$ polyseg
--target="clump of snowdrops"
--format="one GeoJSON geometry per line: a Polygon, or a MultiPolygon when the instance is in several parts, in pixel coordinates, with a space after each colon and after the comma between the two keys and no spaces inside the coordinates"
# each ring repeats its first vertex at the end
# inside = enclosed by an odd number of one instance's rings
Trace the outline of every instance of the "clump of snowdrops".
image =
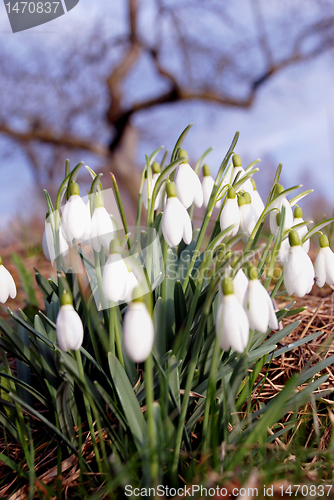
{"type": "MultiPolygon", "coordinates": [[[[190,127],[186,127],[170,156],[160,148],[146,158],[139,195],[136,227],[128,227],[116,180],[113,175],[113,213],[107,210],[108,193],[103,190],[102,178],[81,162],[72,171],[67,160],[65,176],[54,204],[46,192],[48,210],[43,238],[43,251],[56,269],[57,280],[47,279],[37,271],[36,280],[44,296],[45,309],[29,319],[21,310],[16,314],[9,310],[11,323],[0,319],[2,356],[1,387],[0,420],[5,432],[18,442],[27,435],[32,448],[33,430],[43,427],[45,434],[34,439],[57,440],[59,475],[62,461],[71,454],[77,458],[82,478],[85,474],[98,486],[120,494],[127,485],[149,487],[159,484],[179,485],[180,478],[188,485],[197,473],[196,463],[204,456],[216,470],[232,470],[258,442],[264,444],[274,439],[267,431],[288,412],[300,407],[323,382],[327,376],[317,377],[320,367],[309,367],[290,379],[286,387],[263,407],[251,407],[252,392],[260,388],[258,375],[268,367],[272,359],[313,339],[315,334],[282,348],[276,345],[297,326],[298,322],[279,328],[281,320],[295,313],[293,302],[279,311],[274,299],[278,293],[301,297],[309,292],[314,285],[334,284],[334,257],[327,238],[321,231],[333,218],[310,228],[312,221],[304,221],[302,209],[296,204],[310,192],[295,193],[301,186],[284,189],[279,182],[281,164],[277,170],[267,200],[262,200],[256,188],[257,160],[245,168],[236,152],[237,133],[214,179],[207,164],[208,148],[195,165],[190,165],[187,152],[181,147],[190,127]],[[83,198],[77,180],[86,168],[92,179],[90,193],[83,198]],[[311,236],[321,244],[314,268],[307,253],[311,236]],[[88,440],[94,453],[84,454],[84,445],[88,440]],[[270,235],[262,230],[267,218],[270,224],[270,235]],[[14,371],[7,360],[14,357],[17,361],[14,371]],[[194,217],[194,205],[200,217],[194,217]]],[[[0,299],[2,303],[16,294],[15,282],[6,269],[0,265],[0,299]]],[[[321,363],[321,369],[334,362],[331,356],[321,363]]]]}

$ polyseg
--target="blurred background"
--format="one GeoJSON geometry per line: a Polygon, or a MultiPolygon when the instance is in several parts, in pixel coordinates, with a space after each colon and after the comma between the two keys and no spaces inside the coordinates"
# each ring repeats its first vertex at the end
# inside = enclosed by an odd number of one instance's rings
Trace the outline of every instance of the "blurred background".
{"type": "Polygon", "coordinates": [[[0,5],[0,149],[1,192],[0,197],[0,228],[5,228],[14,218],[43,220],[46,212],[43,189],[47,188],[53,197],[63,175],[65,158],[69,158],[72,166],[83,160],[95,170],[104,172],[103,185],[110,187],[110,170],[114,173],[122,187],[129,213],[136,203],[140,173],[147,155],[163,143],[170,151],[182,129],[191,122],[195,123],[184,145],[193,164],[208,146],[215,147],[206,160],[215,173],[237,129],[241,132],[237,150],[246,165],[258,157],[262,159],[256,179],[260,193],[265,194],[279,162],[283,163],[283,180],[287,187],[300,182],[316,191],[303,203],[306,214],[332,215],[334,176],[334,2],[330,0],[167,0],[81,0],[72,11],[47,24],[14,35],[11,31],[4,4],[0,5]]]}

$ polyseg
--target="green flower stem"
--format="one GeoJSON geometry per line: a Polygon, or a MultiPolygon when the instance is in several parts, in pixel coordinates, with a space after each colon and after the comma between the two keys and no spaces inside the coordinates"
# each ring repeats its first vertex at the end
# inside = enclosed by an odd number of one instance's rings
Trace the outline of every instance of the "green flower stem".
{"type": "MultiPolygon", "coordinates": [[[[120,212],[125,234],[128,234],[128,228],[125,214],[118,187],[115,176],[111,173],[111,177],[116,197],[117,202],[120,212]]],[[[130,248],[130,243],[128,238],[127,242],[129,250],[130,248]]]]}
{"type": "Polygon", "coordinates": [[[117,314],[117,308],[116,306],[112,309],[114,309],[114,325],[115,337],[116,345],[118,356],[118,358],[124,369],[125,366],[122,352],[122,348],[120,334],[118,319],[117,314]]]}
{"type": "Polygon", "coordinates": [[[216,336],[215,343],[210,370],[207,393],[205,404],[205,407],[203,419],[203,429],[202,433],[204,437],[204,443],[203,452],[205,453],[209,448],[210,438],[210,434],[208,425],[209,419],[210,409],[212,409],[214,405],[216,386],[216,381],[219,362],[221,354],[221,350],[219,340],[216,336]]]}
{"type": "Polygon", "coordinates": [[[96,460],[100,473],[103,473],[102,465],[100,455],[95,436],[95,432],[92,418],[91,409],[87,395],[89,394],[89,390],[86,383],[85,377],[80,350],[76,350],[75,353],[77,364],[78,366],[79,376],[83,384],[85,389],[85,393],[83,395],[87,418],[92,440],[94,451],[96,458],[96,460]]]}
{"type": "Polygon", "coordinates": [[[147,416],[148,432],[150,451],[150,456],[151,476],[152,484],[156,484],[157,479],[158,475],[158,462],[157,457],[155,428],[153,402],[154,403],[153,375],[153,359],[151,353],[145,361],[145,375],[146,397],[146,406],[147,416]]]}

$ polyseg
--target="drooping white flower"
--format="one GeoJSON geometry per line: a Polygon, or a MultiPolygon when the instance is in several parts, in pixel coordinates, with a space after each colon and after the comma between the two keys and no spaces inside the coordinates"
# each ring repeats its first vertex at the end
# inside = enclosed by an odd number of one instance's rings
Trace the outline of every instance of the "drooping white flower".
{"type": "Polygon", "coordinates": [[[288,237],[287,237],[281,241],[281,244],[276,258],[277,262],[281,264],[283,266],[286,261],[288,257],[290,246],[288,237]]]}
{"type": "Polygon", "coordinates": [[[311,291],[314,281],[314,268],[311,260],[303,248],[302,248],[299,236],[297,232],[292,229],[289,234],[289,239],[290,247],[287,259],[284,265],[284,281],[288,294],[292,295],[294,292],[297,296],[302,297],[311,291]]]}
{"type": "Polygon", "coordinates": [[[232,280],[229,278],[224,278],[222,286],[223,296],[220,304],[219,305],[216,320],[216,334],[220,342],[221,347],[225,352],[231,348],[233,348],[236,352],[243,353],[247,346],[249,337],[249,322],[245,311],[234,293],[232,280]]]}
{"type": "Polygon", "coordinates": [[[72,182],[69,187],[69,198],[62,211],[62,221],[61,225],[64,237],[70,245],[74,239],[79,240],[82,238],[86,231],[87,226],[91,225],[90,214],[84,202],[80,196],[80,190],[78,184],[74,182],[72,182]]]}
{"type": "Polygon", "coordinates": [[[90,201],[89,198],[85,205],[87,213],[86,218],[86,224],[85,231],[81,237],[77,241],[83,245],[90,245],[91,243],[91,226],[92,222],[90,205],[90,201]]]}
{"type": "Polygon", "coordinates": [[[152,319],[144,303],[136,300],[136,301],[130,303],[124,316],[123,331],[123,343],[125,351],[129,358],[135,363],[141,363],[145,361],[149,355],[152,349],[154,340],[154,328],[152,319]]]}
{"type": "Polygon", "coordinates": [[[45,222],[45,228],[42,239],[42,246],[43,252],[47,260],[52,262],[61,254],[66,256],[68,252],[68,245],[65,239],[61,230],[58,231],[59,245],[59,255],[56,255],[57,251],[56,250],[56,244],[52,228],[53,222],[53,218],[54,220],[53,214],[49,215],[47,213],[47,218],[45,222]]]}
{"type": "MultiPolygon", "coordinates": [[[[190,207],[194,202],[196,206],[201,207],[203,203],[203,195],[202,186],[200,180],[198,176],[188,163],[181,163],[178,168],[175,180],[177,195],[179,199],[186,209],[190,207]]],[[[187,152],[181,149],[179,156],[184,156],[188,157],[187,152]]]]}
{"type": "Polygon", "coordinates": [[[240,224],[240,210],[239,212],[238,202],[236,198],[236,193],[233,187],[230,187],[228,190],[226,200],[220,215],[220,227],[222,232],[230,226],[233,225],[235,226],[227,232],[226,236],[234,236],[238,231],[240,224]]]}
{"type": "Polygon", "coordinates": [[[260,280],[256,278],[257,273],[255,268],[252,268],[247,290],[244,299],[244,308],[248,317],[250,328],[258,331],[262,333],[266,333],[269,326],[273,329],[278,329],[278,324],[272,302],[267,291],[262,284],[260,280]]]}
{"type": "Polygon", "coordinates": [[[252,206],[251,202],[251,198],[248,192],[244,192],[244,194],[238,197],[238,203],[240,214],[240,228],[241,232],[245,233],[246,239],[250,236],[255,226],[258,219],[255,211],[252,206]]]}
{"type": "MultiPolygon", "coordinates": [[[[293,226],[300,224],[304,222],[302,209],[300,207],[296,206],[294,213],[293,226]]],[[[305,236],[308,231],[307,226],[305,225],[297,229],[297,231],[299,235],[301,240],[305,236]]],[[[307,254],[309,252],[310,244],[310,239],[307,239],[302,245],[307,254]]]]}
{"type": "Polygon", "coordinates": [[[56,334],[59,347],[66,352],[70,350],[77,350],[81,347],[83,340],[83,325],[79,314],[74,310],[71,298],[68,293],[64,293],[61,297],[60,301],[61,305],[56,322],[56,334]]]}
{"type": "MultiPolygon", "coordinates": [[[[152,177],[152,181],[150,187],[149,197],[152,198],[152,193],[158,178],[159,178],[160,174],[160,166],[157,162],[153,162],[152,167],[153,174],[152,177]]],[[[148,208],[148,186],[147,177],[145,177],[145,178],[142,191],[142,200],[143,204],[146,209],[148,208]]],[[[155,210],[162,207],[163,188],[160,188],[160,189],[156,197],[154,209],[155,210]]]]}
{"type": "Polygon", "coordinates": [[[103,291],[106,299],[113,302],[117,303],[125,300],[127,294],[128,278],[129,271],[120,253],[116,252],[111,254],[108,258],[103,271],[102,282],[103,291]]]}
{"type": "MultiPolygon", "coordinates": [[[[209,202],[214,184],[215,181],[211,175],[209,167],[205,164],[203,167],[203,178],[202,182],[203,198],[204,206],[207,207],[209,202]]],[[[216,204],[215,206],[220,209],[223,200],[219,200],[216,204]]]]}
{"type": "Polygon", "coordinates": [[[94,210],[92,218],[91,229],[91,242],[93,247],[95,251],[99,252],[102,245],[105,249],[109,249],[110,243],[114,237],[115,228],[110,216],[104,206],[104,202],[100,194],[96,194],[94,198],[94,210]]]}
{"type": "MultiPolygon", "coordinates": [[[[238,154],[234,154],[232,158],[233,166],[234,166],[233,170],[232,183],[233,183],[240,171],[240,175],[238,177],[238,182],[247,174],[245,170],[243,169],[242,164],[241,158],[238,154]]],[[[253,188],[251,181],[251,179],[247,179],[247,181],[239,188],[247,192],[252,196],[253,188]]]]}
{"type": "Polygon", "coordinates": [[[251,194],[252,205],[254,210],[255,210],[257,217],[258,218],[259,218],[263,211],[265,207],[261,197],[257,190],[256,185],[254,179],[251,179],[253,190],[251,194]]]}
{"type": "MultiPolygon", "coordinates": [[[[275,209],[270,212],[269,222],[271,231],[274,236],[278,233],[278,225],[277,221],[280,219],[277,216],[278,212],[280,215],[283,205],[285,209],[284,224],[284,228],[283,226],[284,231],[291,228],[293,224],[293,214],[291,206],[288,200],[284,196],[284,198],[277,201],[274,205],[275,209]]],[[[276,184],[276,195],[279,195],[284,189],[282,185],[276,184]]]]}
{"type": "Polygon", "coordinates": [[[3,266],[1,256],[0,259],[0,302],[4,304],[8,299],[10,296],[13,300],[16,296],[17,292],[15,283],[13,278],[9,271],[3,266]]]}
{"type": "Polygon", "coordinates": [[[239,269],[235,276],[234,275],[233,282],[234,292],[239,301],[242,306],[244,302],[244,298],[248,285],[248,280],[243,270],[239,269]]]}
{"type": "Polygon", "coordinates": [[[169,181],[166,188],[167,194],[167,201],[162,215],[161,226],[164,238],[169,246],[175,246],[179,244],[183,237],[185,244],[190,244],[192,240],[192,227],[189,215],[186,209],[176,196],[176,191],[175,184],[169,181]]]}
{"type": "Polygon", "coordinates": [[[315,280],[318,286],[318,287],[322,287],[326,282],[329,286],[334,284],[334,254],[329,246],[329,242],[327,236],[322,234],[319,239],[320,248],[315,263],[315,280]]]}
{"type": "Polygon", "coordinates": [[[128,269],[128,273],[126,283],[127,281],[126,287],[126,291],[125,302],[129,302],[132,300],[134,291],[139,285],[138,281],[134,273],[130,269],[130,272],[128,269]]]}

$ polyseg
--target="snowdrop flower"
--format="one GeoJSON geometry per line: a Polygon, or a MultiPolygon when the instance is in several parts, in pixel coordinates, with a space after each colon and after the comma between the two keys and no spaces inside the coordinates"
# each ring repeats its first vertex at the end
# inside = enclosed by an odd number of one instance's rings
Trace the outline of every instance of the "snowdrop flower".
{"type": "MultiPolygon", "coordinates": [[[[192,168],[190,167],[189,163],[181,163],[178,168],[178,171],[175,178],[175,182],[177,193],[179,199],[186,209],[190,207],[194,202],[196,206],[201,207],[203,203],[203,195],[202,186],[199,178],[192,168]]],[[[184,150],[180,150],[179,157],[184,156],[188,158],[188,153],[184,150]]]]}
{"type": "Polygon", "coordinates": [[[134,299],[134,301],[130,303],[124,316],[123,331],[123,343],[126,354],[134,363],[141,363],[145,361],[151,352],[154,340],[154,328],[152,319],[147,309],[145,304],[138,299],[134,299]]]}
{"type": "Polygon", "coordinates": [[[83,325],[79,315],[74,309],[71,297],[68,293],[63,293],[60,299],[61,306],[56,321],[56,334],[59,347],[66,352],[70,350],[77,350],[81,347],[83,340],[83,325]]]}
{"type": "Polygon", "coordinates": [[[223,298],[218,308],[216,320],[216,334],[220,342],[221,347],[225,352],[231,348],[240,353],[244,352],[247,346],[249,337],[249,322],[245,311],[234,293],[233,284],[231,278],[224,278],[222,285],[223,298]]]}
{"type": "Polygon", "coordinates": [[[220,225],[221,231],[223,231],[230,226],[235,225],[231,230],[227,232],[226,236],[234,236],[238,231],[240,224],[240,213],[238,205],[238,202],[236,198],[236,193],[234,188],[230,187],[228,190],[226,199],[220,217],[220,225]]]}
{"type": "Polygon", "coordinates": [[[322,287],[326,282],[329,286],[334,284],[334,255],[332,251],[329,246],[329,242],[327,236],[322,234],[319,238],[320,249],[315,262],[315,279],[318,287],[322,287]]]}
{"type": "MultiPolygon", "coordinates": [[[[58,255],[56,255],[56,246],[55,242],[52,228],[53,222],[53,214],[47,214],[45,222],[45,228],[42,239],[42,247],[44,255],[49,262],[53,262],[58,255]]],[[[67,255],[68,251],[68,245],[65,239],[61,230],[58,231],[59,243],[59,254],[67,255]]]]}
{"type": "Polygon", "coordinates": [[[135,275],[132,270],[128,269],[128,274],[126,280],[127,284],[126,285],[126,291],[125,302],[129,302],[131,301],[133,297],[134,291],[139,285],[138,281],[135,275]]]}
{"type": "Polygon", "coordinates": [[[243,305],[244,301],[245,294],[248,286],[248,280],[243,270],[240,268],[236,274],[233,279],[233,282],[234,292],[241,305],[243,305]]]}
{"type": "Polygon", "coordinates": [[[278,329],[278,323],[271,299],[267,291],[257,277],[257,270],[252,266],[250,266],[248,287],[244,299],[244,308],[248,317],[250,328],[258,331],[261,333],[267,333],[268,326],[273,329],[278,329]]]}
{"type": "MultiPolygon", "coordinates": [[[[303,217],[303,212],[301,208],[297,206],[295,207],[294,213],[293,226],[304,222],[303,217]]],[[[305,225],[297,229],[297,231],[299,235],[301,240],[305,236],[308,231],[307,226],[305,225]]],[[[302,245],[306,253],[310,252],[309,251],[310,245],[310,239],[307,239],[302,245]]]]}
{"type": "Polygon", "coordinates": [[[281,264],[283,266],[286,261],[288,257],[290,246],[288,237],[287,237],[281,241],[281,244],[276,258],[277,262],[281,264]]]}
{"type": "Polygon", "coordinates": [[[183,237],[185,244],[190,244],[192,240],[192,227],[189,215],[186,209],[176,196],[176,188],[174,183],[168,182],[166,187],[167,197],[167,201],[162,216],[161,225],[164,238],[169,246],[175,246],[179,244],[183,237]]]}
{"type": "Polygon", "coordinates": [[[103,291],[106,299],[113,302],[117,303],[125,300],[127,293],[128,277],[129,271],[121,255],[112,241],[110,247],[110,251],[111,253],[108,258],[103,271],[102,282],[103,291]]]}
{"type": "Polygon", "coordinates": [[[104,206],[104,203],[101,195],[95,193],[94,202],[94,210],[92,218],[91,227],[91,241],[94,251],[100,252],[102,245],[105,249],[109,249],[111,240],[113,239],[114,235],[115,228],[110,216],[104,206]]]}
{"type": "Polygon", "coordinates": [[[84,236],[87,227],[90,225],[90,214],[84,202],[80,196],[80,190],[78,184],[74,182],[72,182],[69,187],[69,198],[62,211],[62,229],[64,237],[69,244],[75,239],[78,240],[84,236]]]}
{"type": "MultiPolygon", "coordinates": [[[[154,188],[161,171],[160,166],[157,162],[153,162],[152,167],[153,174],[152,177],[152,182],[150,188],[150,192],[148,193],[148,189],[147,176],[145,178],[142,191],[142,201],[145,208],[148,209],[148,195],[149,194],[150,199],[151,199],[153,191],[154,188]]],[[[163,188],[161,187],[157,195],[155,202],[154,210],[157,210],[158,208],[162,208],[162,206],[163,188]]]]}
{"type": "MultiPolygon", "coordinates": [[[[274,209],[270,212],[270,216],[269,221],[271,231],[274,236],[278,233],[277,215],[277,209],[281,213],[283,205],[285,209],[284,226],[284,230],[290,229],[293,224],[293,214],[292,209],[288,200],[284,196],[284,198],[278,201],[274,205],[274,209]]],[[[285,190],[282,185],[276,184],[276,195],[278,195],[285,190]]]]}
{"type": "MultiPolygon", "coordinates": [[[[209,202],[214,184],[214,180],[212,176],[211,175],[209,166],[205,164],[203,167],[203,178],[202,182],[203,198],[204,206],[207,207],[209,202]]],[[[215,206],[220,209],[223,200],[219,200],[216,204],[215,206]]]]}
{"type": "Polygon", "coordinates": [[[10,296],[13,300],[16,296],[17,292],[15,283],[12,277],[12,276],[7,269],[3,266],[1,256],[0,258],[0,302],[4,304],[8,299],[10,296]]]}
{"type": "Polygon", "coordinates": [[[240,214],[240,230],[248,237],[250,236],[256,224],[258,218],[255,211],[252,206],[251,201],[251,197],[248,192],[244,192],[244,194],[238,197],[238,203],[240,214]]]}
{"type": "MultiPolygon", "coordinates": [[[[245,170],[243,169],[242,164],[241,158],[238,154],[234,154],[232,158],[233,166],[234,166],[233,170],[232,183],[234,182],[239,172],[240,172],[240,174],[237,182],[243,178],[246,174],[245,170]]],[[[253,191],[253,187],[250,179],[246,179],[248,180],[239,188],[247,192],[248,192],[251,196],[253,191]]]]}
{"type": "Polygon", "coordinates": [[[80,243],[83,245],[90,245],[91,243],[91,226],[92,222],[91,217],[90,200],[88,198],[88,200],[85,204],[87,215],[86,213],[86,217],[87,223],[86,224],[85,231],[81,238],[78,239],[78,243],[80,243]]]}
{"type": "Polygon", "coordinates": [[[287,259],[284,265],[283,271],[284,277],[284,281],[288,294],[292,295],[294,292],[297,296],[301,297],[310,292],[312,288],[314,280],[314,271],[311,259],[304,250],[301,245],[300,238],[297,231],[291,230],[289,234],[289,239],[290,247],[287,259]]]}
{"type": "Polygon", "coordinates": [[[252,205],[258,218],[259,218],[263,211],[265,207],[260,195],[259,194],[256,187],[256,183],[255,183],[254,179],[250,179],[252,184],[253,190],[251,194],[252,205]]]}

